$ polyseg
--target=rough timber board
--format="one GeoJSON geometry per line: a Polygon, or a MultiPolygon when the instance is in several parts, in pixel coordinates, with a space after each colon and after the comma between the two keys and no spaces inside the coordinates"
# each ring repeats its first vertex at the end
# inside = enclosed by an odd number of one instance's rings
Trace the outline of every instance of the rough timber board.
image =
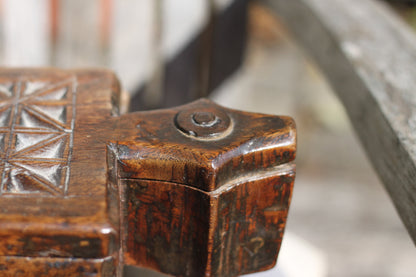
{"type": "Polygon", "coordinates": [[[416,81],[416,37],[413,31],[391,11],[379,1],[367,0],[262,0],[280,16],[299,41],[315,59],[343,103],[355,129],[372,163],[384,184],[412,238],[416,243],[416,130],[416,97],[415,93],[416,81]]]}
{"type": "Polygon", "coordinates": [[[117,84],[113,75],[109,72],[96,70],[88,71],[65,71],[54,69],[35,70],[25,69],[0,69],[0,126],[1,150],[0,241],[0,255],[25,256],[86,257],[92,258],[109,256],[114,250],[112,245],[115,240],[115,227],[110,224],[106,208],[108,204],[106,198],[106,151],[105,142],[109,137],[106,127],[113,111],[112,100],[117,93],[117,84]],[[101,132],[95,132],[93,128],[100,128],[101,132]],[[45,253],[52,248],[55,253],[45,253]]]}

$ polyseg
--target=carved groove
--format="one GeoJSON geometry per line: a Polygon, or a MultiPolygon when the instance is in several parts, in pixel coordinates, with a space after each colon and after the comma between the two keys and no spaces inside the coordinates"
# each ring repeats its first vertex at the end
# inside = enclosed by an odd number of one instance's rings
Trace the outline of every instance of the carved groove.
{"type": "Polygon", "coordinates": [[[61,80],[43,81],[17,80],[11,83],[0,83],[0,195],[16,194],[21,195],[52,196],[65,196],[69,179],[69,174],[75,116],[76,86],[75,78],[70,77],[61,80]]]}

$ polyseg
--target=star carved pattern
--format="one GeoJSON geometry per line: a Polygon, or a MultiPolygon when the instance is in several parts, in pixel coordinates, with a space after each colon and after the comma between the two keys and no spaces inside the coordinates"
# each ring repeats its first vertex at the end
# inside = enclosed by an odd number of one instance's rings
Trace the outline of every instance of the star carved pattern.
{"type": "Polygon", "coordinates": [[[75,115],[76,83],[73,77],[60,80],[17,80],[13,82],[0,82],[0,196],[12,195],[65,196],[69,180],[70,163],[72,152],[73,134],[75,115]]]}

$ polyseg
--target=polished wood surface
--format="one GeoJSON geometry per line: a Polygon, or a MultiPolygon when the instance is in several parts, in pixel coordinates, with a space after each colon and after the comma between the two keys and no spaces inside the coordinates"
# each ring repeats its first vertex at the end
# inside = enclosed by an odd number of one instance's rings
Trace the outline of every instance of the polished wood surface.
{"type": "Polygon", "coordinates": [[[296,137],[293,121],[289,118],[247,113],[223,108],[207,100],[200,100],[191,104],[167,110],[131,114],[121,117],[119,130],[123,130],[117,145],[110,145],[118,158],[116,165],[121,187],[126,199],[121,226],[125,228],[122,232],[125,263],[147,267],[177,276],[233,276],[269,268],[274,265],[281,241],[294,179],[294,165],[296,137]],[[134,131],[128,136],[128,130],[134,131]],[[157,122],[164,122],[161,127],[157,122]]]}
{"type": "Polygon", "coordinates": [[[112,73],[104,70],[2,69],[0,73],[0,141],[1,145],[0,236],[0,271],[6,275],[41,276],[121,276],[123,265],[134,265],[152,269],[175,276],[234,276],[271,268],[275,263],[282,238],[292,191],[295,172],[296,131],[293,120],[288,117],[248,113],[224,108],[204,99],[187,105],[170,109],[119,115],[119,83],[112,73]]]}
{"type": "MultiPolygon", "coordinates": [[[[41,257],[94,259],[99,258],[117,260],[119,235],[117,224],[113,224],[108,213],[106,163],[105,147],[108,134],[112,131],[107,123],[113,118],[114,110],[112,102],[117,102],[118,87],[112,73],[97,70],[91,71],[31,70],[12,70],[4,69],[0,71],[1,97],[2,138],[0,216],[0,256],[5,256],[43,258],[41,257]]],[[[31,267],[16,267],[8,257],[0,267],[27,275],[33,271],[31,267]]],[[[64,268],[67,263],[57,263],[58,268],[64,268]]],[[[22,263],[21,259],[15,261],[22,263]]]]}

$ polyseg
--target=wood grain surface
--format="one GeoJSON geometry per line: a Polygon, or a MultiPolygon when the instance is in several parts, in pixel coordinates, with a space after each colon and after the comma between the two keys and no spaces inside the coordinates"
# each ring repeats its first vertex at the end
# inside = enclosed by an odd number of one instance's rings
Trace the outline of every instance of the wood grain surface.
{"type": "Polygon", "coordinates": [[[298,0],[292,1],[276,0],[262,0],[281,17],[298,40],[312,56],[323,71],[345,107],[353,125],[374,167],[384,184],[395,205],[400,216],[414,242],[416,242],[416,150],[416,108],[416,97],[414,91],[416,84],[416,37],[414,31],[386,6],[381,1],[367,0],[298,0]]]}
{"type": "MultiPolygon", "coordinates": [[[[33,272],[39,272],[41,261],[49,261],[44,258],[80,259],[117,259],[119,237],[118,224],[112,224],[107,208],[109,204],[106,187],[107,181],[106,142],[111,131],[108,123],[114,112],[113,102],[117,102],[118,84],[112,73],[102,70],[65,71],[56,69],[0,69],[0,93],[2,125],[0,129],[2,136],[0,215],[0,257],[9,256],[2,261],[21,263],[28,262],[28,268],[9,265],[1,268],[16,274],[22,269],[26,272],[32,272],[29,266],[33,266],[33,272]],[[41,258],[36,263],[32,263],[32,258],[41,258]],[[16,257],[33,257],[25,260],[16,257]]],[[[72,271],[68,269],[67,276],[73,276],[72,271]]],[[[47,276],[57,276],[51,273],[47,276]]]]}
{"type": "Polygon", "coordinates": [[[293,121],[290,117],[247,113],[221,107],[206,99],[173,109],[134,113],[118,116],[120,87],[113,73],[104,70],[2,69],[0,73],[0,144],[1,148],[0,233],[0,273],[27,276],[121,276],[125,265],[141,266],[176,276],[233,276],[267,269],[274,266],[281,243],[291,197],[295,173],[296,129],[293,121]]]}
{"type": "Polygon", "coordinates": [[[191,104],[171,109],[131,114],[122,117],[118,129],[123,131],[119,141],[111,146],[117,154],[116,167],[126,202],[122,206],[122,233],[125,263],[147,267],[177,276],[233,276],[268,269],[274,265],[281,242],[292,190],[295,172],[293,161],[295,157],[296,137],[294,122],[291,118],[248,113],[223,108],[207,100],[200,100],[191,104]],[[154,122],[164,122],[163,127],[154,122]],[[136,131],[129,135],[127,129],[136,131]]]}

